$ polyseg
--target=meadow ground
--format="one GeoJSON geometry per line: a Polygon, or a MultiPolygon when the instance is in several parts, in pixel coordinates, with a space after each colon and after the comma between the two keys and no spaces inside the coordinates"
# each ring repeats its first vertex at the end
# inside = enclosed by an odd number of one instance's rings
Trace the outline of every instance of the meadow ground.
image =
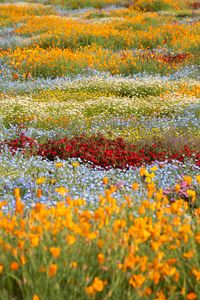
{"type": "Polygon", "coordinates": [[[200,2],[191,0],[52,0],[32,2],[0,1],[0,189],[0,300],[97,300],[200,300],[200,97],[200,2]]]}

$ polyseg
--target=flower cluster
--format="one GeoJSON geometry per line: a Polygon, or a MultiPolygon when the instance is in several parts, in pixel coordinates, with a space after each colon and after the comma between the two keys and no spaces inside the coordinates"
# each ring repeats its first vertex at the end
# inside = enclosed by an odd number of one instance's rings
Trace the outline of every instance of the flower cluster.
{"type": "Polygon", "coordinates": [[[90,162],[94,165],[106,168],[111,166],[124,169],[133,166],[139,166],[145,163],[151,163],[154,161],[163,161],[167,159],[170,161],[175,159],[183,162],[185,158],[192,158],[197,165],[200,165],[200,153],[198,152],[194,153],[186,144],[180,153],[171,151],[165,148],[161,145],[151,144],[153,145],[146,145],[142,148],[139,148],[132,144],[125,142],[121,137],[114,140],[107,139],[102,135],[88,137],[84,135],[76,136],[70,139],[66,138],[66,137],[59,140],[50,140],[45,143],[38,143],[33,139],[22,134],[17,138],[19,139],[4,141],[0,144],[7,145],[14,154],[18,149],[22,149],[24,154],[31,153],[53,161],[56,158],[64,159],[73,158],[80,158],[84,161],[90,162]]]}
{"type": "MultiPolygon", "coordinates": [[[[9,291],[9,296],[14,296],[18,299],[32,295],[32,299],[51,298],[55,295],[69,299],[91,297],[98,299],[111,295],[115,298],[119,296],[129,299],[129,295],[142,299],[167,299],[173,293],[185,299],[198,299],[198,288],[200,277],[200,266],[198,262],[198,253],[200,249],[200,231],[199,224],[200,212],[199,208],[194,210],[195,219],[190,218],[188,203],[178,198],[176,202],[169,205],[169,201],[161,189],[157,189],[153,183],[147,183],[146,187],[148,194],[147,199],[138,204],[130,197],[126,196],[122,203],[118,203],[113,195],[117,187],[108,185],[108,180],[104,178],[105,189],[104,194],[100,195],[97,207],[92,211],[87,209],[86,202],[82,199],[75,200],[63,194],[64,200],[54,206],[49,207],[39,202],[25,215],[20,188],[14,188],[15,202],[15,214],[2,213],[7,204],[5,201],[1,202],[0,224],[2,253],[0,265],[0,272],[5,281],[0,282],[2,293],[9,291]],[[10,289],[6,290],[8,281],[10,289]],[[22,282],[19,290],[18,282],[22,282]],[[189,275],[182,271],[186,269],[189,275]],[[184,287],[181,285],[184,280],[184,287]]],[[[185,176],[185,180],[189,183],[193,180],[190,176],[185,176]]],[[[147,172],[144,168],[140,170],[141,175],[147,172]]],[[[139,188],[134,182],[133,187],[135,191],[139,188]]],[[[200,182],[199,175],[196,179],[200,182]]],[[[41,178],[38,183],[42,183],[41,178]]]]}

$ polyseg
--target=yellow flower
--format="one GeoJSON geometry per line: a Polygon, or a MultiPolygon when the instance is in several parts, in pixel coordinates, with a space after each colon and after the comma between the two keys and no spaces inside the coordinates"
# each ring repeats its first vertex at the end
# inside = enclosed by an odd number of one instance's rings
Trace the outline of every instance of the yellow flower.
{"type": "Polygon", "coordinates": [[[70,265],[71,268],[76,269],[78,265],[76,261],[72,261],[70,265]]]}
{"type": "Polygon", "coordinates": [[[55,191],[56,192],[63,196],[69,191],[64,187],[58,187],[60,188],[56,188],[55,191]]]}
{"type": "Polygon", "coordinates": [[[56,264],[52,264],[49,266],[48,273],[49,277],[54,277],[57,273],[57,265],[56,264]]]}
{"type": "Polygon", "coordinates": [[[190,176],[185,175],[183,178],[184,180],[187,184],[187,185],[191,185],[192,181],[192,177],[190,176]]]}
{"type": "Polygon", "coordinates": [[[80,163],[78,162],[72,162],[72,166],[75,167],[79,167],[80,165],[80,163]]]}
{"type": "Polygon", "coordinates": [[[63,166],[63,163],[59,162],[56,162],[55,165],[55,167],[59,168],[63,166]]]}
{"type": "Polygon", "coordinates": [[[197,175],[196,178],[197,182],[200,183],[200,175],[197,175]]]}
{"type": "Polygon", "coordinates": [[[158,168],[157,166],[153,166],[151,169],[151,171],[155,171],[159,169],[158,168]]]}
{"type": "Polygon", "coordinates": [[[61,249],[58,247],[50,247],[50,251],[54,258],[56,258],[60,255],[61,249]]]}
{"type": "Polygon", "coordinates": [[[46,181],[45,177],[41,177],[37,179],[36,182],[38,185],[42,184],[46,181]]]}
{"type": "Polygon", "coordinates": [[[86,236],[88,239],[92,240],[97,238],[98,233],[96,232],[89,232],[86,236]]]}
{"type": "Polygon", "coordinates": [[[193,190],[187,190],[187,193],[190,198],[191,196],[193,203],[196,199],[196,192],[193,190]]]}

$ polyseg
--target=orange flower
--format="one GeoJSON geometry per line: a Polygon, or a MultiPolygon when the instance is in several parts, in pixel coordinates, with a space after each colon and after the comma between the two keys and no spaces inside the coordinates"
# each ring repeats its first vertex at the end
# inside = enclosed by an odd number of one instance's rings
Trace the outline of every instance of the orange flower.
{"type": "Polygon", "coordinates": [[[97,277],[95,277],[94,280],[93,285],[92,285],[95,290],[95,291],[100,292],[103,290],[104,286],[104,282],[97,277]]]}
{"type": "Polygon", "coordinates": [[[10,269],[14,271],[17,271],[19,268],[19,264],[16,262],[12,262],[10,265],[10,269]]]}
{"type": "Polygon", "coordinates": [[[57,258],[60,254],[61,249],[57,247],[50,247],[50,251],[54,258],[57,258]]]}
{"type": "Polygon", "coordinates": [[[138,190],[139,184],[136,182],[132,184],[132,188],[134,191],[138,190]]]}
{"type": "Polygon", "coordinates": [[[66,242],[70,245],[74,244],[76,242],[76,238],[74,236],[70,235],[69,234],[66,238],[66,242]]]}
{"type": "Polygon", "coordinates": [[[190,176],[185,175],[183,178],[184,180],[187,184],[187,185],[191,185],[192,181],[192,177],[190,176]]]}
{"type": "Polygon", "coordinates": [[[106,184],[104,185],[108,184],[109,181],[107,177],[104,177],[103,180],[103,184],[106,184]]]}
{"type": "Polygon", "coordinates": [[[16,213],[20,213],[20,215],[23,211],[24,206],[22,202],[21,201],[16,199],[15,212],[16,213]]]}
{"type": "Polygon", "coordinates": [[[26,262],[26,259],[24,255],[21,255],[20,258],[21,263],[23,266],[26,262]]]}
{"type": "Polygon", "coordinates": [[[49,266],[48,273],[49,277],[54,277],[56,275],[57,271],[57,265],[56,264],[52,264],[49,266]]]}
{"type": "Polygon", "coordinates": [[[146,168],[142,167],[141,167],[139,171],[140,173],[141,178],[142,177],[147,175],[147,171],[146,168]]]}
{"type": "Polygon", "coordinates": [[[161,291],[159,292],[157,292],[156,294],[157,298],[156,296],[155,300],[166,300],[166,298],[163,292],[161,291]]]}
{"type": "Polygon", "coordinates": [[[19,188],[15,188],[14,191],[14,193],[16,200],[20,200],[20,189],[19,188]]]}
{"type": "Polygon", "coordinates": [[[196,242],[200,244],[200,232],[198,232],[195,236],[196,242]]]}
{"type": "Polygon", "coordinates": [[[179,192],[181,188],[180,184],[176,184],[175,187],[175,191],[178,193],[179,192]]]}
{"type": "Polygon", "coordinates": [[[99,264],[100,264],[104,263],[105,259],[104,254],[100,253],[98,255],[98,260],[99,264]]]}
{"type": "Polygon", "coordinates": [[[197,295],[194,293],[192,292],[188,294],[186,299],[189,300],[193,300],[197,299],[197,295]]]}
{"type": "Polygon", "coordinates": [[[193,257],[195,253],[193,252],[195,251],[191,250],[190,251],[183,253],[183,257],[186,258],[190,259],[191,258],[193,257]]]}
{"type": "Polygon", "coordinates": [[[34,294],[32,298],[32,300],[40,300],[39,296],[35,294],[34,294]]]}
{"type": "Polygon", "coordinates": [[[41,189],[37,189],[37,198],[41,198],[42,196],[42,190],[41,189]]]}
{"type": "Polygon", "coordinates": [[[152,294],[152,289],[150,288],[146,288],[144,291],[144,295],[147,296],[148,296],[152,294]]]}
{"type": "Polygon", "coordinates": [[[198,270],[195,268],[192,269],[192,274],[195,276],[197,281],[200,281],[200,270],[198,270]]]}
{"type": "Polygon", "coordinates": [[[132,276],[129,281],[129,284],[133,286],[134,288],[139,287],[141,287],[145,280],[145,276],[144,276],[140,274],[136,275],[137,274],[133,275],[132,276]]]}
{"type": "Polygon", "coordinates": [[[0,263],[0,273],[2,273],[4,268],[3,264],[0,263]]]}
{"type": "Polygon", "coordinates": [[[12,75],[13,79],[14,80],[18,80],[19,76],[17,73],[15,73],[12,75]]]}
{"type": "Polygon", "coordinates": [[[90,287],[86,287],[85,290],[88,295],[92,295],[95,294],[95,290],[94,290],[93,286],[88,286],[90,287]]]}
{"type": "Polygon", "coordinates": [[[200,183],[200,175],[197,175],[196,178],[197,182],[200,183]]]}
{"type": "Polygon", "coordinates": [[[38,246],[40,239],[39,238],[36,234],[32,234],[31,233],[30,238],[31,247],[34,247],[38,246]]]}
{"type": "Polygon", "coordinates": [[[70,265],[71,268],[76,269],[78,265],[76,261],[72,261],[70,265]]]}

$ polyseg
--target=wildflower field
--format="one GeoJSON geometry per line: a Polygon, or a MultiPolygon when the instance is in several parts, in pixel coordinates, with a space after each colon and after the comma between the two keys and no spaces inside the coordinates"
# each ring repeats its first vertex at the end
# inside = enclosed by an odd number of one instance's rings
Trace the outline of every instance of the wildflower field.
{"type": "Polygon", "coordinates": [[[186,300],[200,300],[200,2],[193,0],[48,0],[31,2],[9,1],[0,0],[0,300],[186,300]]]}

